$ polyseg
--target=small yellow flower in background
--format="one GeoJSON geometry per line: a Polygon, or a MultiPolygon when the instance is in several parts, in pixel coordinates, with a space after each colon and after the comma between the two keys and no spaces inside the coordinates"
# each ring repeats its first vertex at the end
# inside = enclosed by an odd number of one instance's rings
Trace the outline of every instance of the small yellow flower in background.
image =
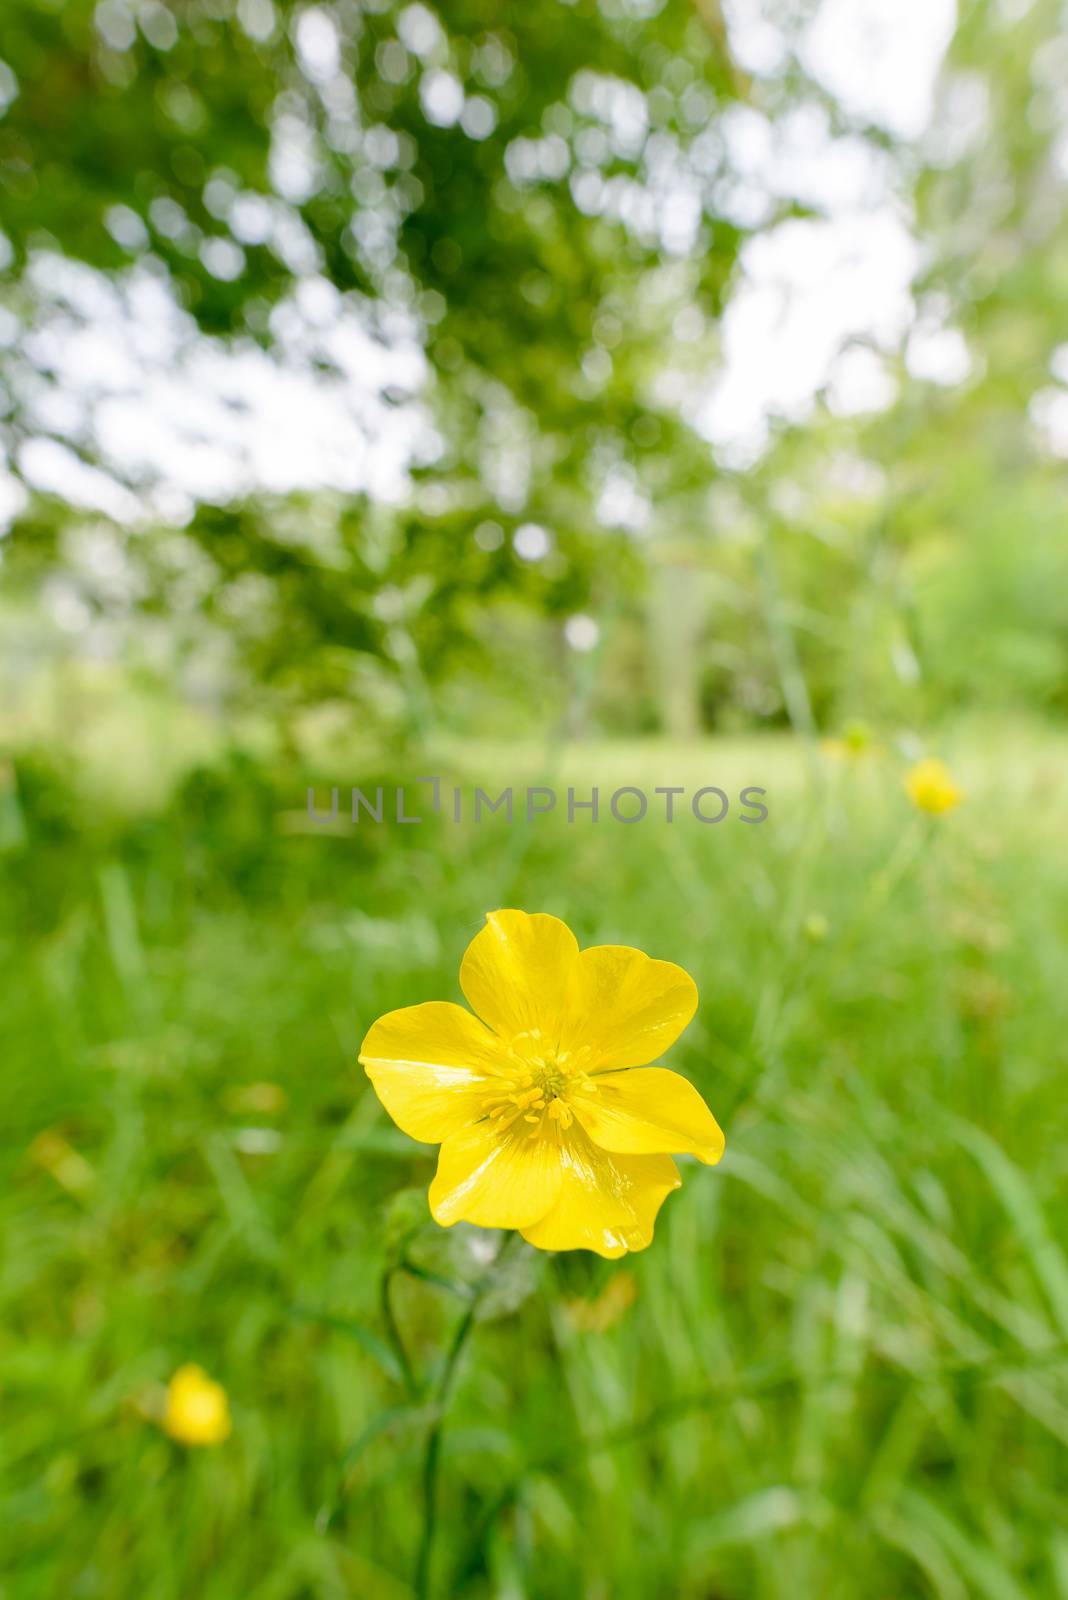
{"type": "Polygon", "coordinates": [[[179,1442],[191,1446],[202,1446],[220,1443],[229,1437],[232,1427],[226,1392],[222,1386],[210,1378],[197,1364],[185,1364],[175,1372],[168,1385],[162,1424],[166,1432],[179,1442]]]}
{"type": "Polygon", "coordinates": [[[913,804],[920,810],[932,816],[941,815],[955,808],[962,800],[962,793],[945,764],[936,758],[924,758],[910,768],[905,778],[905,788],[913,804]]]}
{"type": "Polygon", "coordinates": [[[546,1250],[590,1249],[610,1259],[649,1245],[656,1215],[666,1195],[681,1184],[672,1153],[691,1153],[708,1165],[721,1159],[724,1134],[694,1086],[671,1070],[647,1066],[674,1043],[695,1014],[698,990],[685,970],[622,945],[580,949],[568,926],[551,915],[502,910],[487,915],[487,925],[470,944],[461,963],[460,984],[477,1016],[450,1002],[429,1002],[388,1013],[371,1026],[359,1056],[388,1115],[413,1139],[442,1145],[428,1199],[433,1217],[444,1227],[463,1220],[486,1227],[517,1228],[529,1243],[546,1250]]]}

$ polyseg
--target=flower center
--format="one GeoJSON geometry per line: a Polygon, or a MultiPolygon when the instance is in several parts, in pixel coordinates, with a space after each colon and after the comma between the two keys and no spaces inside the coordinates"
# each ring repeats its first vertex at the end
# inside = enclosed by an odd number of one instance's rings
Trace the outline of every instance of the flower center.
{"type": "Polygon", "coordinates": [[[596,1083],[587,1075],[593,1052],[588,1045],[572,1051],[555,1048],[538,1028],[515,1035],[508,1050],[509,1066],[502,1071],[496,1089],[483,1100],[483,1113],[498,1125],[502,1132],[521,1118],[533,1135],[549,1131],[554,1124],[564,1131],[571,1126],[575,1115],[567,1099],[573,1089],[596,1090],[596,1083]]]}

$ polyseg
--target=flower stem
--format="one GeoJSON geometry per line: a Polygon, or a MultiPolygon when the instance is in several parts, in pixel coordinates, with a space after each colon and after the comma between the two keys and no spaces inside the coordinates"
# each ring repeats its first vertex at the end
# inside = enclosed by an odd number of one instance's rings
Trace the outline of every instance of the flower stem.
{"type": "Polygon", "coordinates": [[[396,1357],[405,1388],[413,1399],[417,1399],[421,1392],[421,1385],[413,1368],[394,1313],[391,1294],[391,1285],[396,1269],[391,1267],[383,1271],[380,1287],[381,1314],[384,1327],[390,1344],[396,1357]]]}
{"type": "Polygon", "coordinates": [[[423,1523],[417,1557],[414,1585],[416,1600],[431,1600],[431,1565],[438,1510],[438,1478],[444,1425],[456,1373],[462,1352],[475,1323],[481,1301],[493,1282],[500,1263],[519,1235],[510,1232],[505,1237],[490,1268],[476,1286],[470,1303],[459,1322],[450,1343],[434,1397],[433,1418],[425,1444],[422,1473],[423,1523]]]}

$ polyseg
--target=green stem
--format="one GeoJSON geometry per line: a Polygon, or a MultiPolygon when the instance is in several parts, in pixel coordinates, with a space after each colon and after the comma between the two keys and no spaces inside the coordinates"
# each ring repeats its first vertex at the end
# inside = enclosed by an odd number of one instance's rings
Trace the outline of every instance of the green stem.
{"type": "Polygon", "coordinates": [[[422,1391],[422,1387],[412,1365],[395,1317],[390,1290],[393,1277],[398,1269],[391,1266],[382,1273],[380,1295],[382,1320],[389,1342],[396,1356],[406,1390],[413,1399],[418,1399],[422,1391]]]}
{"type": "Polygon", "coordinates": [[[916,821],[912,827],[904,831],[885,866],[871,878],[867,893],[852,923],[845,928],[824,977],[826,983],[837,977],[861,938],[884,907],[908,871],[912,868],[930,839],[932,829],[916,821]]]}
{"type": "Polygon", "coordinates": [[[505,1238],[490,1268],[475,1287],[471,1302],[457,1326],[448,1349],[434,1399],[433,1419],[427,1436],[424,1453],[422,1475],[423,1522],[417,1559],[414,1586],[416,1600],[431,1600],[431,1564],[438,1509],[438,1481],[443,1431],[453,1384],[462,1352],[474,1325],[481,1302],[492,1283],[501,1262],[519,1235],[510,1232],[505,1238]]]}

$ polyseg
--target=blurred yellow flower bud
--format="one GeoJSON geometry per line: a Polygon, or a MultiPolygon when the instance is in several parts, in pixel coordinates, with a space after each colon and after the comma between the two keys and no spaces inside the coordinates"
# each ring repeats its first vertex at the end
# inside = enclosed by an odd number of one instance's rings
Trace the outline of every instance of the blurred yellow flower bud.
{"type": "Polygon", "coordinates": [[[285,1090],[278,1084],[266,1081],[233,1086],[225,1093],[224,1100],[227,1110],[234,1112],[251,1112],[264,1115],[278,1115],[285,1110],[288,1102],[285,1090]]]}
{"type": "Polygon", "coordinates": [[[573,1298],[564,1301],[564,1311],[572,1325],[580,1331],[602,1333],[614,1325],[633,1304],[637,1296],[637,1284],[632,1274],[624,1272],[616,1272],[599,1295],[593,1300],[573,1298]]]}
{"type": "Polygon", "coordinates": [[[95,1180],[94,1171],[88,1163],[56,1129],[46,1129],[35,1138],[30,1147],[30,1154],[33,1160],[53,1177],[68,1192],[78,1197],[84,1196],[92,1190],[95,1180]]]}
{"type": "Polygon", "coordinates": [[[227,1396],[223,1387],[212,1379],[196,1364],[187,1364],[176,1370],[168,1386],[163,1421],[164,1430],[181,1443],[192,1446],[217,1444],[228,1438],[231,1432],[231,1421],[227,1396]]]}
{"type": "Polygon", "coordinates": [[[839,735],[825,738],[821,742],[821,748],[824,754],[835,760],[850,762],[877,755],[880,751],[870,724],[861,720],[853,720],[842,727],[839,735]]]}
{"type": "Polygon", "coordinates": [[[920,810],[932,816],[942,815],[956,807],[962,799],[962,793],[945,764],[936,758],[925,758],[914,765],[905,776],[905,788],[913,804],[920,810]]]}
{"type": "Polygon", "coordinates": [[[845,725],[842,731],[842,741],[848,753],[854,755],[860,755],[871,749],[873,742],[873,733],[869,724],[860,720],[854,720],[845,725]]]}

